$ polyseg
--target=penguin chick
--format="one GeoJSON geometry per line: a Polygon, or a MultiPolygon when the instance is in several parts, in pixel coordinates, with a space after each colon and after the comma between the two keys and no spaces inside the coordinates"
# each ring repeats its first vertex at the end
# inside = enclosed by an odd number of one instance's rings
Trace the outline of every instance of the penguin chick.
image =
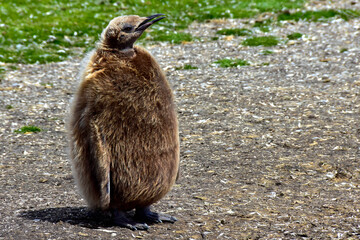
{"type": "Polygon", "coordinates": [[[162,19],[161,14],[157,14],[149,17],[127,16],[118,17],[112,20],[102,33],[100,41],[88,61],[82,73],[81,82],[73,101],[69,120],[70,148],[71,161],[74,176],[79,189],[90,207],[96,209],[109,210],[113,213],[115,224],[135,230],[148,228],[147,223],[153,223],[165,221],[175,222],[176,218],[163,214],[159,214],[151,211],[150,206],[162,198],[170,189],[177,178],[179,166],[179,147],[178,126],[172,91],[164,74],[151,54],[144,49],[133,44],[149,26],[162,19]],[[135,209],[134,218],[129,217],[125,212],[135,209]]]}

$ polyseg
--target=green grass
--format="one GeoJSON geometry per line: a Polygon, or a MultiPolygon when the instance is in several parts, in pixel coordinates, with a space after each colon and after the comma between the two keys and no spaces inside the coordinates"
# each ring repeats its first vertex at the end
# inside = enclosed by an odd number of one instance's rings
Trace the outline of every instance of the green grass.
{"type": "Polygon", "coordinates": [[[266,32],[270,32],[270,26],[273,22],[273,20],[269,19],[268,20],[260,21],[256,21],[254,25],[253,26],[254,28],[258,28],[261,30],[259,31],[266,32]]]}
{"type": "Polygon", "coordinates": [[[248,46],[260,46],[260,45],[268,47],[271,46],[276,46],[279,42],[278,38],[277,38],[274,36],[254,36],[246,39],[242,42],[243,45],[248,46]]]}
{"type": "Polygon", "coordinates": [[[346,52],[347,50],[348,52],[348,48],[341,48],[339,52],[342,53],[346,52]]]}
{"type": "Polygon", "coordinates": [[[167,41],[175,43],[194,40],[180,31],[185,28],[193,21],[204,21],[209,19],[226,18],[248,18],[253,17],[262,12],[278,12],[284,9],[297,9],[303,6],[305,0],[243,0],[239,1],[229,0],[170,0],[166,1],[150,0],[143,1],[135,0],[127,0],[121,1],[111,0],[10,0],[1,2],[0,9],[0,62],[15,63],[41,63],[65,60],[68,56],[76,54],[75,48],[89,49],[93,46],[102,30],[112,18],[122,15],[136,14],[142,16],[147,16],[157,13],[164,13],[167,18],[152,26],[149,32],[150,39],[158,41],[167,41]]]}
{"type": "Polygon", "coordinates": [[[4,107],[8,110],[13,109],[13,106],[11,105],[7,105],[4,107]]]}
{"type": "MultiPolygon", "coordinates": [[[[149,39],[155,41],[166,41],[176,44],[193,41],[197,39],[182,31],[194,21],[202,22],[210,19],[229,18],[252,18],[264,12],[273,12],[275,17],[273,19],[257,22],[253,26],[264,32],[269,32],[274,21],[290,20],[297,21],[301,19],[309,21],[321,21],[336,17],[346,20],[360,16],[360,10],[341,10],[331,9],[316,11],[298,11],[291,13],[290,9],[302,9],[306,0],[195,0],[169,0],[165,1],[151,0],[126,0],[122,1],[114,0],[3,0],[0,5],[0,62],[13,63],[42,63],[65,60],[70,55],[78,54],[78,49],[87,50],[93,48],[102,30],[112,18],[122,15],[136,14],[142,16],[148,16],[155,13],[163,13],[167,18],[157,23],[140,39],[140,44],[149,39]]],[[[218,33],[235,35],[244,33],[238,33],[231,33],[218,33]]]]}
{"type": "Polygon", "coordinates": [[[226,35],[243,36],[247,36],[252,34],[252,31],[248,29],[244,28],[238,29],[240,28],[234,28],[230,29],[225,29],[219,30],[215,33],[222,35],[226,35]]]}
{"type": "Polygon", "coordinates": [[[5,76],[6,68],[2,66],[0,66],[0,83],[5,76]]]}
{"type": "Polygon", "coordinates": [[[287,35],[287,38],[290,40],[295,40],[300,38],[304,35],[303,34],[297,32],[287,35]]]}
{"type": "Polygon", "coordinates": [[[259,28],[261,30],[259,31],[266,32],[270,32],[270,27],[268,26],[264,26],[259,28]]]}
{"type": "Polygon", "coordinates": [[[184,66],[185,71],[186,70],[198,69],[198,67],[187,64],[184,66]]]}
{"type": "Polygon", "coordinates": [[[198,69],[198,67],[190,65],[191,64],[187,64],[182,67],[177,67],[176,70],[189,70],[198,69]]]}
{"type": "Polygon", "coordinates": [[[41,82],[40,85],[46,88],[52,88],[53,87],[53,83],[46,82],[45,84],[45,82],[41,82]]]}
{"type": "Polygon", "coordinates": [[[38,132],[42,131],[39,127],[33,126],[25,126],[19,129],[14,131],[16,133],[25,133],[38,132]]]}
{"type": "Polygon", "coordinates": [[[11,70],[17,70],[19,68],[15,65],[12,65],[8,66],[11,70]]]}
{"type": "Polygon", "coordinates": [[[273,51],[269,50],[264,50],[260,53],[263,55],[270,55],[274,53],[273,51]]]}
{"type": "Polygon", "coordinates": [[[251,64],[247,61],[242,59],[222,59],[215,62],[215,63],[220,65],[220,67],[225,68],[231,67],[244,66],[249,65],[251,64]]]}
{"type": "Polygon", "coordinates": [[[309,11],[300,11],[293,13],[286,12],[278,15],[278,21],[286,20],[290,20],[299,21],[300,19],[304,20],[313,21],[319,21],[324,20],[335,17],[339,17],[345,20],[348,20],[352,18],[359,17],[360,17],[360,11],[358,10],[351,10],[347,9],[341,10],[327,9],[329,10],[309,11]]]}

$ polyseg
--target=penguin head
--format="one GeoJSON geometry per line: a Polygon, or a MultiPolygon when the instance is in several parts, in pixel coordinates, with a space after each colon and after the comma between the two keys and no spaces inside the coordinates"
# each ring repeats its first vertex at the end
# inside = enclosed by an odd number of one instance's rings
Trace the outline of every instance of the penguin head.
{"type": "Polygon", "coordinates": [[[105,28],[101,35],[101,41],[102,45],[108,48],[112,48],[120,50],[124,50],[133,48],[134,43],[142,34],[145,30],[154,23],[166,17],[158,17],[165,14],[156,14],[148,17],[141,17],[134,15],[117,17],[110,21],[109,25],[105,28]]]}

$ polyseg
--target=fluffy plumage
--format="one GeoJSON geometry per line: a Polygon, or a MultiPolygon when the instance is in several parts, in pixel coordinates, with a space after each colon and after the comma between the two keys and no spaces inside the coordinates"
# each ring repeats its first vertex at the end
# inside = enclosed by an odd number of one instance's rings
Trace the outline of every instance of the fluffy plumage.
{"type": "MultiPolygon", "coordinates": [[[[177,176],[179,164],[179,146],[177,116],[175,110],[173,94],[164,74],[151,54],[144,49],[133,44],[147,27],[160,19],[157,14],[146,18],[135,16],[126,16],[113,19],[103,33],[97,48],[90,57],[83,71],[80,85],[75,95],[72,105],[69,124],[71,159],[74,174],[78,187],[90,207],[124,212],[135,208],[142,214],[146,213],[145,221],[149,220],[147,212],[150,205],[158,201],[169,191],[177,176]]],[[[136,224],[127,219],[119,219],[119,225],[136,229],[136,224]]],[[[167,220],[159,218],[155,221],[167,220]]]]}

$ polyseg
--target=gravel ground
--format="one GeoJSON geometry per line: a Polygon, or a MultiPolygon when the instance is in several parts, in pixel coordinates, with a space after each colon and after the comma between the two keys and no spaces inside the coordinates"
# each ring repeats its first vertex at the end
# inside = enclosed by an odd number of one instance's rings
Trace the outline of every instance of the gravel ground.
{"type": "MultiPolygon", "coordinates": [[[[175,216],[180,220],[174,224],[153,224],[150,230],[137,232],[112,226],[105,216],[94,215],[87,210],[75,187],[67,157],[67,141],[65,125],[69,102],[75,91],[80,59],[74,58],[65,62],[40,65],[19,65],[17,70],[9,70],[0,84],[0,138],[1,174],[0,239],[273,239],[340,239],[360,237],[360,127],[359,123],[360,93],[360,18],[347,21],[336,19],[326,23],[286,22],[273,28],[269,34],[285,39],[287,34],[298,32],[305,34],[302,38],[294,41],[283,41],[276,47],[245,47],[241,45],[243,37],[221,37],[216,41],[209,40],[219,28],[249,27],[247,20],[217,20],[200,24],[195,23],[187,30],[205,41],[176,45],[164,44],[147,46],[164,69],[174,89],[179,115],[181,146],[181,179],[169,194],[153,208],[175,216]],[[241,58],[249,61],[252,65],[236,68],[221,68],[213,62],[223,58],[241,58]],[[34,125],[42,128],[43,132],[28,134],[17,134],[13,131],[25,125],[34,125]],[[196,70],[175,70],[186,64],[197,66],[196,70]],[[263,49],[274,51],[269,55],[260,54],[263,49]]],[[[329,1],[313,1],[306,8],[316,9],[329,7],[329,1]]],[[[359,8],[358,1],[339,1],[337,6],[359,8]]]]}

